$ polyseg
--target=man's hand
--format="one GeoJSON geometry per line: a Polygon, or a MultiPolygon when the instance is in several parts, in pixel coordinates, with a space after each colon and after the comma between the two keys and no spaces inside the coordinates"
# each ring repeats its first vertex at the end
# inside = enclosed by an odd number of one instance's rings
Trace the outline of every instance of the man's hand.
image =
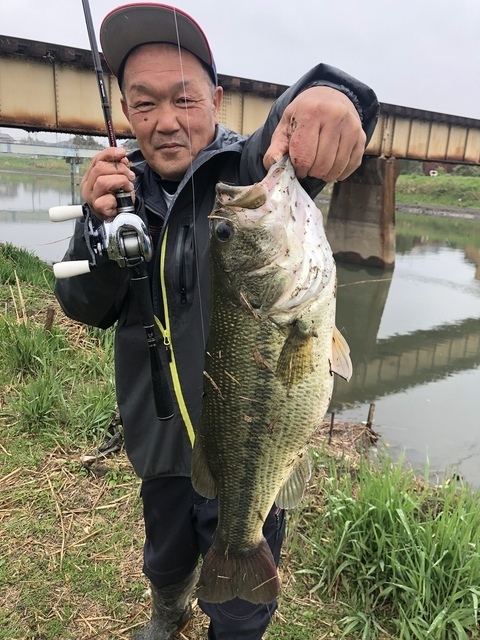
{"type": "Polygon", "coordinates": [[[312,177],[321,179],[327,182],[346,179],[361,163],[365,147],[366,139],[357,110],[350,99],[341,92],[327,86],[317,86],[306,90],[297,96],[286,109],[272,137],[270,146],[265,154],[263,162],[267,170],[284,155],[289,155],[298,178],[312,177]]]}
{"type": "Polygon", "coordinates": [[[93,158],[81,182],[81,189],[82,197],[96,217],[103,221],[110,220],[117,215],[117,205],[115,193],[122,190],[134,196],[134,189],[133,182],[135,175],[130,169],[124,148],[111,147],[102,151],[93,158]]]}

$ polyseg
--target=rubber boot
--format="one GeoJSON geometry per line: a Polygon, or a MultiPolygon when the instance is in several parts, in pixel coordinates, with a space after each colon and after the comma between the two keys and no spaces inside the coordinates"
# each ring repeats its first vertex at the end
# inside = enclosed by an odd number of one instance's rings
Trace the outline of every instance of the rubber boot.
{"type": "Polygon", "coordinates": [[[151,619],[146,626],[133,636],[132,640],[172,640],[178,632],[184,628],[192,616],[191,597],[197,581],[197,572],[196,570],[182,581],[178,583],[159,588],[151,584],[152,606],[152,614],[151,619]]]}

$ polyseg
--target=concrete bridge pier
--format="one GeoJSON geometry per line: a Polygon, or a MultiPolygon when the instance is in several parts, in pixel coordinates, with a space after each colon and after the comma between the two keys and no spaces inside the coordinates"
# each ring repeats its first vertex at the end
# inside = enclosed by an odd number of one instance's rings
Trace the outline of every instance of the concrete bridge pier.
{"type": "Polygon", "coordinates": [[[395,256],[395,185],[399,172],[399,166],[394,157],[364,157],[362,164],[350,177],[343,181],[335,183],[329,209],[326,227],[327,236],[336,259],[342,262],[357,263],[389,269],[394,268],[395,256]]]}

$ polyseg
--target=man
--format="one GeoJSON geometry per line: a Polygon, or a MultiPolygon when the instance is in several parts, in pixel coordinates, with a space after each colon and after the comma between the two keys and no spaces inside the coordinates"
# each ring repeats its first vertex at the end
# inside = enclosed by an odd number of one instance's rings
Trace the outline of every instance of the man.
{"type": "MultiPolygon", "coordinates": [[[[159,351],[174,407],[173,417],[160,422],[156,417],[147,344],[132,289],[129,270],[103,257],[92,273],[57,282],[56,294],[67,316],[105,329],[117,322],[115,355],[117,398],[122,419],[127,453],[142,483],[145,526],[144,569],[152,588],[152,619],[136,636],[135,640],[166,640],[172,638],[191,616],[190,599],[194,591],[198,558],[209,549],[216,526],[216,501],[207,501],[193,491],[189,477],[192,445],[201,405],[204,351],[209,315],[208,215],[213,208],[215,185],[219,180],[244,185],[262,180],[268,168],[283,155],[289,153],[298,178],[313,197],[329,181],[346,178],[360,165],[366,141],[374,129],[378,105],[372,90],[339,70],[320,63],[277,99],[263,127],[247,138],[217,125],[222,95],[212,54],[203,31],[186,13],[163,4],[141,3],[116,8],[104,19],[100,33],[103,53],[122,90],[122,107],[140,148],[127,159],[122,148],[102,150],[92,161],[81,184],[87,219],[110,220],[117,215],[116,191],[131,192],[137,212],[147,224],[155,246],[155,254],[149,265],[153,303],[159,329],[159,351]]],[[[199,603],[211,620],[208,638],[219,640],[260,640],[277,604],[257,605],[237,600],[219,604],[199,603]]],[[[273,507],[263,531],[278,563],[284,528],[284,513],[273,507]]],[[[65,259],[70,260],[88,258],[82,222],[78,224],[65,259]]]]}

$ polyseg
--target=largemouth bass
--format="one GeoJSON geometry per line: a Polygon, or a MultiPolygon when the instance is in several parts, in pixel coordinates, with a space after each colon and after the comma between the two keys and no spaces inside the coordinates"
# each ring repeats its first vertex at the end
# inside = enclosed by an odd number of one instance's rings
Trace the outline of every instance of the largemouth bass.
{"type": "Polygon", "coordinates": [[[262,526],[273,504],[292,509],[301,499],[311,472],[307,443],[324,417],[332,395],[334,370],[348,379],[352,373],[347,343],[335,328],[336,271],[333,256],[324,231],[321,213],[296,179],[290,160],[286,156],[272,167],[263,181],[248,187],[237,187],[219,183],[216,189],[216,200],[210,223],[211,238],[212,303],[210,333],[207,341],[203,406],[193,453],[192,479],[195,490],[205,497],[219,499],[219,520],[214,542],[204,559],[197,591],[198,598],[212,602],[221,602],[237,597],[256,603],[267,603],[275,599],[280,587],[274,559],[262,533],[262,526]]]}

